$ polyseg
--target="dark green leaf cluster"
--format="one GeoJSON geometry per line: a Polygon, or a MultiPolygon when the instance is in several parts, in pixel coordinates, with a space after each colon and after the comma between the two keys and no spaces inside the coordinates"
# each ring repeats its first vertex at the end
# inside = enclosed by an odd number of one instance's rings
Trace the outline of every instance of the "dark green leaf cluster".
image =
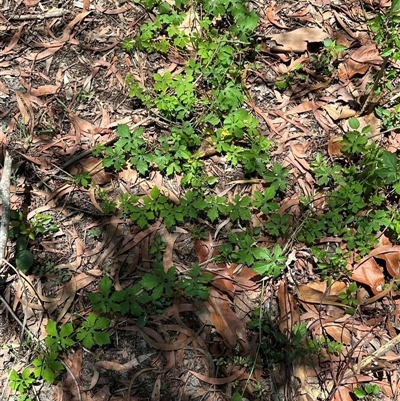
{"type": "Polygon", "coordinates": [[[385,192],[400,193],[399,177],[400,167],[397,155],[377,147],[374,142],[367,139],[368,127],[363,129],[362,132],[357,131],[359,124],[356,119],[350,119],[349,124],[352,129],[343,137],[343,155],[342,164],[336,164],[332,166],[319,155],[312,165],[318,185],[335,188],[325,196],[326,207],[322,214],[320,210],[315,216],[305,220],[299,239],[312,244],[319,238],[326,236],[335,236],[340,237],[346,242],[348,250],[358,249],[363,256],[376,244],[376,233],[383,229],[394,229],[394,223],[397,212],[385,205],[385,192]]]}
{"type": "Polygon", "coordinates": [[[120,291],[114,291],[111,279],[107,277],[103,277],[99,284],[99,293],[89,293],[89,298],[92,304],[93,310],[104,313],[113,312],[118,312],[124,314],[130,314],[136,317],[142,317],[155,312],[159,303],[155,301],[167,301],[181,295],[191,298],[207,299],[208,295],[208,289],[206,285],[212,281],[213,277],[211,274],[202,272],[198,264],[189,270],[179,279],[177,275],[176,268],[172,267],[165,273],[163,264],[160,262],[154,262],[152,268],[152,272],[145,273],[140,281],[131,287],[120,291]]]}

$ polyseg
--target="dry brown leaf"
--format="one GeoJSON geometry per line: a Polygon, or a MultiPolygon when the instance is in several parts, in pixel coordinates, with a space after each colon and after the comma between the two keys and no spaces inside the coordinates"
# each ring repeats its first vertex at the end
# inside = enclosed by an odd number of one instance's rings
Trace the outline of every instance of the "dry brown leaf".
{"type": "Polygon", "coordinates": [[[26,59],[32,61],[38,61],[43,60],[51,56],[52,56],[59,50],[63,47],[64,43],[58,43],[57,41],[57,44],[51,47],[46,49],[40,53],[36,53],[25,56],[26,59]]]}
{"type": "Polygon", "coordinates": [[[352,336],[350,331],[341,325],[339,324],[334,324],[328,323],[323,325],[324,330],[336,341],[345,344],[351,344],[352,340],[352,336]]]}
{"type": "Polygon", "coordinates": [[[335,135],[331,134],[328,143],[328,153],[331,158],[334,156],[342,154],[341,153],[342,144],[341,142],[342,138],[340,137],[335,137],[335,135]]]}
{"type": "Polygon", "coordinates": [[[361,262],[355,267],[352,273],[351,278],[352,280],[368,285],[371,289],[374,294],[376,294],[383,290],[383,286],[385,282],[384,274],[373,257],[370,258],[361,263],[361,262]]]}
{"type": "Polygon", "coordinates": [[[189,372],[195,376],[199,379],[207,383],[215,385],[222,385],[230,383],[236,380],[244,373],[246,369],[242,368],[230,376],[225,378],[214,378],[205,376],[199,373],[195,372],[191,370],[189,372]]]}
{"type": "Polygon", "coordinates": [[[19,91],[15,91],[18,108],[23,118],[24,122],[26,125],[34,120],[34,112],[32,104],[29,95],[26,94],[19,91]]]}
{"type": "Polygon", "coordinates": [[[395,278],[400,278],[400,253],[396,252],[392,253],[389,253],[375,256],[377,257],[376,258],[384,260],[386,263],[386,268],[391,276],[395,278]]]}
{"type": "Polygon", "coordinates": [[[127,165],[123,170],[118,173],[119,178],[120,178],[128,184],[132,184],[136,182],[138,177],[138,173],[135,169],[134,170],[130,164],[127,164],[127,165]]]}
{"type": "Polygon", "coordinates": [[[334,105],[336,106],[328,105],[324,105],[322,108],[327,111],[327,112],[332,119],[336,121],[338,120],[347,119],[356,115],[356,111],[353,110],[346,106],[342,106],[334,105]]]}
{"type": "Polygon", "coordinates": [[[244,321],[240,320],[232,310],[228,299],[226,295],[219,294],[215,289],[211,288],[207,304],[210,312],[210,320],[212,324],[225,341],[226,345],[234,349],[239,339],[242,346],[245,351],[249,350],[250,348],[246,335],[246,325],[244,321]]]}
{"type": "Polygon", "coordinates": [[[164,229],[162,233],[162,237],[165,243],[166,243],[166,247],[164,251],[163,258],[164,271],[167,272],[173,265],[174,267],[173,256],[173,251],[174,245],[176,241],[180,234],[173,233],[173,234],[169,233],[167,229],[164,229]]]}
{"type": "MultiPolygon", "coordinates": [[[[297,295],[299,299],[303,302],[309,303],[313,303],[325,305],[332,305],[342,307],[344,306],[336,295],[331,295],[327,287],[327,282],[325,281],[323,282],[314,282],[303,285],[297,285],[297,295]]],[[[343,289],[344,291],[346,287],[344,283],[342,283],[343,289]]],[[[338,290],[335,286],[335,294],[337,290],[338,290]]]]}
{"type": "Polygon", "coordinates": [[[272,1],[270,5],[267,9],[267,17],[268,19],[271,23],[279,28],[286,29],[290,29],[287,27],[277,22],[275,16],[275,8],[276,2],[274,1],[272,1]]]}
{"type": "Polygon", "coordinates": [[[105,172],[102,164],[102,160],[91,156],[80,160],[75,163],[68,168],[68,170],[73,176],[78,175],[84,172],[89,173],[93,182],[98,185],[102,185],[110,182],[112,178],[112,174],[105,172]]]}
{"type": "Polygon", "coordinates": [[[278,302],[280,313],[280,321],[279,328],[282,333],[289,336],[292,332],[294,326],[300,323],[300,312],[294,299],[293,295],[289,293],[287,285],[284,281],[280,281],[279,288],[277,294],[278,302]]]}
{"type": "Polygon", "coordinates": [[[305,28],[300,28],[293,31],[272,35],[269,37],[277,44],[271,47],[271,52],[289,52],[302,53],[307,50],[308,43],[321,42],[330,36],[325,32],[319,28],[315,28],[303,27],[305,28]]]}
{"type": "Polygon", "coordinates": [[[339,386],[336,390],[333,395],[332,401],[351,401],[353,400],[350,389],[346,386],[339,386]]]}
{"type": "Polygon", "coordinates": [[[37,88],[32,88],[30,89],[30,93],[35,96],[43,96],[47,95],[54,94],[58,91],[61,85],[60,84],[58,85],[43,85],[37,88]]]}
{"type": "Polygon", "coordinates": [[[235,294],[235,287],[234,283],[230,280],[225,278],[217,277],[212,281],[212,285],[217,289],[224,293],[228,294],[229,296],[233,298],[235,294]]]}
{"type": "Polygon", "coordinates": [[[371,43],[363,46],[351,53],[349,57],[345,61],[339,68],[338,75],[339,79],[343,82],[346,82],[350,79],[357,74],[363,75],[367,72],[371,65],[375,65],[377,66],[381,65],[383,61],[379,54],[376,44],[371,43]]]}
{"type": "Polygon", "coordinates": [[[87,136],[91,136],[99,130],[96,126],[89,122],[81,118],[74,113],[70,112],[69,116],[72,123],[75,129],[77,136],[81,134],[83,134],[87,136]]]}
{"type": "Polygon", "coordinates": [[[20,23],[19,29],[18,30],[13,36],[9,44],[1,51],[0,50],[0,55],[5,55],[9,53],[14,47],[18,42],[21,36],[21,34],[23,30],[26,23],[20,23]]]}
{"type": "Polygon", "coordinates": [[[299,104],[286,112],[287,115],[305,113],[303,112],[308,112],[312,110],[317,107],[314,101],[310,100],[306,101],[304,101],[299,104]]]}
{"type": "Polygon", "coordinates": [[[308,146],[302,143],[297,141],[298,142],[291,142],[290,144],[290,148],[292,152],[296,158],[306,158],[307,156],[306,151],[308,147],[308,146]]]}
{"type": "Polygon", "coordinates": [[[65,364],[68,366],[69,370],[66,378],[64,381],[64,387],[69,393],[75,397],[78,397],[79,388],[76,387],[76,383],[81,386],[81,381],[80,377],[82,368],[83,354],[82,348],[79,348],[73,355],[71,361],[67,358],[64,359],[65,364]],[[72,378],[71,373],[73,376],[72,378]]]}

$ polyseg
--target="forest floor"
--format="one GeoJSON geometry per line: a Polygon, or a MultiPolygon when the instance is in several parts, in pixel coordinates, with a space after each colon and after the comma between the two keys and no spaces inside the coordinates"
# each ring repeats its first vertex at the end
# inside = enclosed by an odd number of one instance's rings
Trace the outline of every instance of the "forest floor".
{"type": "MultiPolygon", "coordinates": [[[[283,400],[287,401],[352,400],[359,396],[367,400],[398,400],[400,395],[398,332],[400,308],[396,280],[399,276],[400,251],[395,238],[378,225],[374,230],[375,244],[348,246],[352,239],[322,228],[317,239],[297,236],[312,212],[303,205],[307,198],[314,209],[326,212],[325,191],[331,190],[313,170],[318,153],[328,164],[341,157],[340,141],[349,129],[349,119],[356,117],[361,129],[369,125],[371,142],[395,155],[400,139],[396,129],[387,129],[375,112],[364,108],[366,93],[383,60],[368,23],[379,13],[389,9],[390,2],[351,0],[342,3],[331,0],[262,2],[252,4],[260,19],[254,34],[258,46],[240,79],[246,98],[245,109],[259,121],[258,133],[271,144],[268,166],[280,165],[286,172],[284,184],[275,189],[276,216],[286,217],[274,222],[250,206],[240,209],[238,217],[224,216],[223,207],[215,214],[166,225],[166,216],[139,223],[125,217],[118,200],[126,194],[155,199],[154,187],[169,201],[177,206],[188,189],[179,172],[165,174],[153,164],[141,168],[128,164],[119,169],[114,165],[104,166],[94,151],[97,144],[114,145],[117,127],[142,128],[149,152],[160,137],[170,135],[170,121],[154,109],[147,108],[129,96],[128,73],[146,86],[160,70],[178,74],[190,57],[181,53],[151,54],[137,50],[125,51],[121,45],[127,37],[135,38],[141,26],[157,15],[128,0],[67,1],[3,0],[0,7],[0,137],[3,160],[8,152],[12,159],[10,194],[12,228],[1,276],[0,331],[0,400],[16,400],[20,398],[10,386],[10,371],[22,372],[37,355],[36,343],[46,339],[46,326],[51,319],[61,325],[80,321],[92,312],[93,300],[88,294],[98,293],[100,278],[109,277],[116,292],[131,288],[152,271],[152,262],[162,262],[165,271],[174,266],[179,277],[197,264],[213,276],[207,299],[165,295],[139,325],[137,316],[102,310],[111,323],[108,329],[111,344],[90,348],[77,343],[60,356],[66,369],[50,384],[38,379],[28,393],[35,400],[155,400],[283,400]],[[246,255],[230,261],[218,259],[218,246],[229,243],[232,255],[241,249],[246,255]],[[277,274],[260,275],[250,264],[255,261],[280,268],[277,274]],[[104,209],[104,199],[116,201],[108,214],[104,209]],[[254,249],[271,249],[264,261],[254,249]],[[319,246],[320,255],[311,250],[311,242],[319,246]],[[347,255],[341,259],[327,259],[327,255],[347,255]],[[23,269],[14,269],[18,257],[23,269]],[[232,234],[244,241],[235,243],[232,234]],[[261,230],[270,226],[270,234],[261,230]]],[[[237,199],[254,199],[254,193],[268,188],[268,179],[248,174],[242,163],[229,163],[225,153],[201,142],[202,172],[217,182],[204,193],[238,203],[237,199]]],[[[397,210],[398,197],[384,192],[386,210],[397,210]]],[[[356,210],[357,217],[373,215],[367,206],[356,210]]]]}

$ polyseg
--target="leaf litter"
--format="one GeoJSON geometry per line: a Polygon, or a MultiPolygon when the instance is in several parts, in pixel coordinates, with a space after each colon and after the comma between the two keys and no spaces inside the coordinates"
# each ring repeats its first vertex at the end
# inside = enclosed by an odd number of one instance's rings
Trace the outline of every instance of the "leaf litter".
{"type": "MultiPolygon", "coordinates": [[[[246,266],[216,262],[218,241],[228,223],[223,224],[205,241],[186,241],[190,227],[174,232],[167,231],[160,220],[142,231],[121,219],[104,217],[95,194],[65,181],[69,174],[89,173],[96,185],[106,187],[115,181],[90,153],[96,142],[109,143],[111,130],[119,123],[141,124],[145,115],[134,115],[126,99],[124,76],[131,70],[145,85],[145,65],[138,71],[118,48],[123,32],[143,19],[142,10],[130,4],[102,5],[88,1],[71,3],[64,14],[44,14],[37,2],[25,0],[18,11],[6,5],[3,11],[8,23],[1,28],[9,34],[1,53],[0,89],[2,112],[1,135],[8,139],[23,123],[29,144],[21,137],[12,138],[21,157],[20,165],[34,177],[31,210],[49,207],[61,231],[55,242],[65,255],[56,259],[55,270],[71,272],[69,280],[57,286],[49,273],[40,278],[55,286],[43,286],[37,276],[24,277],[28,287],[16,280],[14,293],[8,288],[5,295],[12,299],[13,311],[23,304],[27,327],[43,335],[43,320],[48,313],[56,321],[69,322],[78,311],[87,314],[83,300],[84,292],[93,290],[106,265],[117,290],[129,284],[130,276],[150,268],[149,249],[159,234],[165,241],[164,269],[177,265],[182,273],[196,261],[214,275],[209,300],[180,306],[170,316],[153,318],[157,328],[128,326],[113,349],[95,352],[92,362],[80,347],[65,360],[70,370],[60,386],[40,391],[39,399],[63,398],[91,400],[122,399],[112,381],[128,384],[130,391],[148,381],[149,385],[136,397],[127,395],[131,400],[150,395],[155,400],[179,395],[184,399],[209,396],[219,391],[229,395],[231,382],[247,380],[247,370],[237,365],[226,368],[221,377],[215,377],[214,362],[217,356],[229,354],[239,344],[243,355],[257,356],[257,346],[249,339],[245,307],[263,294],[255,272],[246,266]],[[102,238],[95,240],[89,237],[90,227],[101,227],[102,238]],[[185,372],[188,376],[184,387],[170,384],[185,372]],[[84,201],[92,205],[99,214],[82,211],[84,201]],[[73,193],[78,195],[78,208],[68,205],[73,193]],[[244,312],[241,316],[235,298],[240,296],[244,312]],[[95,101],[78,98],[91,92],[95,101]],[[125,374],[114,380],[108,371],[125,374]],[[77,57],[78,45],[83,49],[83,55],[77,57]],[[180,351],[180,367],[174,358],[180,351]],[[153,368],[141,368],[148,361],[153,368]],[[93,21],[100,22],[100,28],[95,28],[93,21]]],[[[323,81],[307,66],[307,82],[290,88],[283,94],[270,89],[265,100],[260,101],[254,83],[244,82],[251,96],[247,105],[267,124],[270,137],[280,145],[276,153],[291,170],[293,194],[280,202],[279,212],[299,213],[299,197],[316,195],[315,182],[309,173],[313,147],[323,147],[330,157],[341,154],[339,139],[343,132],[336,128],[338,121],[357,114],[357,96],[363,96],[361,77],[367,76],[382,64],[376,44],[367,40],[366,27],[359,24],[360,6],[335,5],[326,0],[305,5],[271,2],[260,7],[263,52],[276,76],[293,73],[301,62],[305,66],[324,40],[340,33],[349,49],[336,74],[340,84],[334,89],[333,79],[323,81]],[[316,12],[321,16],[318,26],[314,25],[316,12]]],[[[300,385],[296,389],[281,365],[277,372],[286,378],[279,389],[291,399],[301,400],[320,399],[350,400],[352,391],[358,384],[374,380],[380,385],[385,399],[396,399],[399,383],[395,366],[396,328],[387,329],[383,318],[347,314],[338,296],[347,288],[347,280],[323,281],[313,273],[313,262],[284,236],[280,243],[295,250],[288,275],[281,281],[267,284],[272,309],[277,308],[280,332],[288,337],[296,325],[304,321],[316,338],[323,335],[343,344],[343,353],[338,356],[326,353],[323,366],[317,361],[296,361],[291,368],[300,385]],[[375,362],[383,365],[378,381],[365,374],[375,362]],[[317,381],[323,372],[327,380],[322,385],[317,381]]],[[[367,299],[357,294],[360,307],[369,305],[382,311],[391,306],[390,300],[396,294],[393,285],[399,274],[399,247],[388,243],[377,247],[357,263],[350,257],[348,261],[352,279],[370,289],[367,299]],[[394,279],[385,287],[387,276],[394,279]]],[[[175,204],[179,203],[180,185],[160,177],[150,177],[136,187],[144,195],[155,187],[175,204]]],[[[246,183],[242,178],[232,177],[220,192],[233,197],[237,185],[248,185],[244,190],[261,183],[246,183]]],[[[133,165],[120,172],[120,178],[131,187],[139,178],[133,165]]],[[[254,366],[259,379],[268,378],[270,366],[254,366]]],[[[170,65],[165,68],[174,71],[181,63],[177,56],[169,55],[170,65]]],[[[214,150],[205,150],[201,156],[212,161],[214,150]]],[[[2,352],[3,367],[9,363],[10,353],[2,352]]],[[[109,189],[113,195],[127,190],[122,186],[109,189]]],[[[4,339],[11,335],[2,323],[1,330],[4,339]]],[[[327,243],[341,242],[340,238],[328,238],[327,243]]],[[[389,2],[374,5],[388,8],[389,2]]],[[[197,19],[189,11],[187,18],[197,19]]],[[[395,317],[399,315],[396,302],[395,317]]]]}

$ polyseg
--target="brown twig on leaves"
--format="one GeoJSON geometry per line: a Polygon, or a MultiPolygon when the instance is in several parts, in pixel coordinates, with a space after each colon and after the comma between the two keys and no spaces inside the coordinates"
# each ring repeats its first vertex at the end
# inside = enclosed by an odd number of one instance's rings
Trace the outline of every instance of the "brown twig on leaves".
{"type": "Polygon", "coordinates": [[[54,8],[44,12],[36,14],[28,14],[16,16],[13,16],[8,19],[13,20],[24,21],[29,20],[39,20],[44,19],[55,18],[63,16],[70,13],[70,11],[64,9],[54,8]]]}
{"type": "Polygon", "coordinates": [[[3,262],[8,238],[9,224],[10,193],[10,185],[11,173],[12,159],[7,149],[5,152],[5,156],[2,175],[0,183],[0,195],[2,202],[2,213],[0,225],[0,257],[1,265],[3,262]]]}

